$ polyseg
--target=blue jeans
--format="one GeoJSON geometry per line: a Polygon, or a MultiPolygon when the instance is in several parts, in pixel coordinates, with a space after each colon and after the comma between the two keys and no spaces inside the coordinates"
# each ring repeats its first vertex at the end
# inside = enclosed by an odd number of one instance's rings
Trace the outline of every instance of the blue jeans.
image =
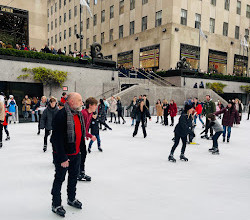
{"type": "Polygon", "coordinates": [[[134,125],[134,123],[135,119],[133,117],[132,121],[132,125],[134,125]]]}
{"type": "MultiPolygon", "coordinates": [[[[97,139],[98,149],[101,145],[100,135],[99,137],[99,135],[95,135],[97,139]]],[[[89,144],[89,149],[91,149],[91,147],[94,142],[91,140],[89,144]]]]}
{"type": "Polygon", "coordinates": [[[218,140],[219,136],[224,132],[220,131],[218,132],[216,132],[213,136],[212,138],[213,142],[213,148],[218,148],[218,140]]]}
{"type": "Polygon", "coordinates": [[[223,132],[223,137],[226,137],[226,129],[227,131],[227,138],[229,139],[231,135],[231,127],[229,126],[223,126],[224,131],[223,132]]]}
{"type": "Polygon", "coordinates": [[[37,121],[35,120],[38,119],[38,111],[35,111],[33,115],[33,112],[31,115],[32,119],[32,123],[33,122],[37,121]],[[36,114],[36,118],[35,116],[36,114]]]}
{"type": "Polygon", "coordinates": [[[196,123],[197,117],[199,117],[199,119],[203,126],[204,124],[204,123],[201,117],[201,114],[197,115],[199,116],[195,115],[194,120],[195,125],[196,123]]]}

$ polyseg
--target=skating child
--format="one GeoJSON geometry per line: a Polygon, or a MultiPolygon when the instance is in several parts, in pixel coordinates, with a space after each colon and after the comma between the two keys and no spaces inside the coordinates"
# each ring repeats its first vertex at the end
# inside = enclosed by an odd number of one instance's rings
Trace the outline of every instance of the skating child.
{"type": "Polygon", "coordinates": [[[201,133],[201,134],[205,132],[206,134],[211,127],[215,132],[215,133],[212,138],[213,142],[213,147],[210,149],[208,150],[214,154],[219,154],[218,143],[218,139],[223,132],[223,129],[219,122],[216,120],[216,116],[214,114],[210,113],[207,117],[210,122],[208,127],[202,132],[201,133]]]}
{"type": "MultiPolygon", "coordinates": [[[[91,120],[90,126],[91,134],[95,136],[97,140],[98,148],[98,149],[101,153],[103,151],[101,147],[101,142],[99,132],[99,119],[97,118],[97,114],[98,113],[94,112],[92,118],[92,122],[91,120]]],[[[88,151],[90,154],[91,152],[92,143],[93,145],[94,141],[91,140],[89,144],[88,151]]]]}
{"type": "Polygon", "coordinates": [[[192,122],[192,115],[191,115],[194,109],[193,108],[191,105],[186,105],[184,110],[182,113],[182,114],[179,119],[179,123],[176,126],[174,132],[175,133],[174,142],[175,142],[171,150],[168,160],[172,162],[176,162],[176,160],[173,155],[174,155],[175,150],[177,147],[181,138],[182,141],[182,146],[180,158],[181,160],[188,161],[188,159],[184,156],[187,142],[187,135],[190,134],[194,137],[196,137],[195,136],[194,132],[190,129],[190,125],[192,122]]]}
{"type": "Polygon", "coordinates": [[[8,128],[8,120],[9,116],[13,115],[7,110],[5,110],[5,118],[3,123],[3,127],[7,136],[5,140],[7,141],[11,139],[10,138],[8,128]]]}

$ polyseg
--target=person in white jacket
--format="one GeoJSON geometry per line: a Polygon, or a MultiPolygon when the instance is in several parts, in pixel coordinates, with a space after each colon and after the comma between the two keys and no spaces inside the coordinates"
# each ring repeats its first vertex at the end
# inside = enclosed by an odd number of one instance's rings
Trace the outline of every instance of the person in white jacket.
{"type": "Polygon", "coordinates": [[[111,118],[109,122],[113,123],[112,122],[112,119],[114,115],[114,123],[116,123],[116,118],[117,106],[117,102],[114,96],[112,96],[110,102],[110,110],[111,118]]]}

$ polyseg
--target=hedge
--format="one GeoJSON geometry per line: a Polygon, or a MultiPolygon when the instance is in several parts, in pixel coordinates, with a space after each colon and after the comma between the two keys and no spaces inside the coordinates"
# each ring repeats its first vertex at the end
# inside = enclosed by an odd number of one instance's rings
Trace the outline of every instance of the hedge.
{"type": "Polygon", "coordinates": [[[46,60],[63,62],[76,63],[83,63],[89,64],[91,63],[91,59],[85,59],[81,60],[80,58],[76,57],[76,58],[64,55],[55,55],[48,53],[39,52],[29,51],[20,50],[12,49],[8,49],[0,48],[0,55],[4,55],[11,56],[28,58],[46,60]]]}
{"type": "MultiPolygon", "coordinates": [[[[245,82],[250,83],[250,77],[234,76],[230,75],[216,74],[208,74],[198,73],[194,73],[194,75],[181,75],[184,76],[192,78],[213,79],[218,80],[232,81],[241,82],[245,82]]],[[[160,71],[156,72],[156,74],[162,77],[166,77],[168,76],[168,72],[166,71],[160,71]]]]}

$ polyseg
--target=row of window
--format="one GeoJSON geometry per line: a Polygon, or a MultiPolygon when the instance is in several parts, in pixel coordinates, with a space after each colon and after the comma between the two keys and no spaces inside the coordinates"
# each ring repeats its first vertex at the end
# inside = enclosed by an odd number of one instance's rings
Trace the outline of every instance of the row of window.
{"type": "MultiPolygon", "coordinates": [[[[180,23],[183,25],[187,25],[187,10],[183,9],[181,9],[181,19],[180,23]]],[[[199,29],[201,24],[201,14],[196,13],[195,16],[195,28],[199,29]]],[[[210,18],[210,24],[209,31],[210,33],[214,33],[215,31],[215,20],[214,18],[210,18]]],[[[223,33],[221,33],[225,36],[228,36],[228,24],[229,23],[225,22],[223,24],[223,33]]],[[[235,28],[235,38],[238,39],[239,39],[240,28],[241,27],[237,26],[235,28]]],[[[249,29],[245,29],[245,35],[248,36],[249,36],[249,29]]]]}

